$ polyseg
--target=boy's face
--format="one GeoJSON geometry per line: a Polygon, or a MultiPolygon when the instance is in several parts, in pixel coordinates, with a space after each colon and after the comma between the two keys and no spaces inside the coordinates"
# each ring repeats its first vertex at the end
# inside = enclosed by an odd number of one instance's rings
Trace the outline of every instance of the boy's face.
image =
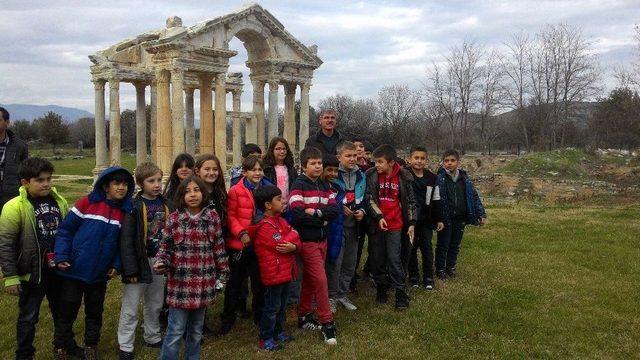
{"type": "Polygon", "coordinates": [[[365,150],[364,157],[368,162],[371,158],[371,151],[365,150]]]}
{"type": "Polygon", "coordinates": [[[125,198],[128,189],[128,185],[126,181],[113,180],[103,186],[106,194],[106,198],[110,200],[121,200],[125,198]]]}
{"type": "Polygon", "coordinates": [[[143,194],[154,198],[159,196],[162,191],[162,172],[157,172],[157,173],[144,179],[143,181],[142,188],[143,194]]]}
{"type": "Polygon", "coordinates": [[[383,157],[377,157],[379,158],[375,158],[375,166],[377,173],[381,174],[384,173],[390,173],[392,169],[395,162],[394,160],[387,160],[383,157]]]}
{"type": "Polygon", "coordinates": [[[346,169],[350,169],[354,167],[356,165],[357,161],[357,154],[356,150],[344,150],[340,153],[339,158],[339,160],[342,167],[346,169]]]}
{"type": "Polygon", "coordinates": [[[306,164],[303,169],[305,175],[311,179],[314,180],[318,178],[322,175],[323,171],[322,158],[316,159],[310,158],[312,159],[308,159],[306,164]]]}
{"type": "Polygon", "coordinates": [[[452,155],[453,156],[448,156],[443,159],[443,165],[446,170],[451,171],[458,169],[460,162],[456,157],[452,155]]]}
{"type": "Polygon", "coordinates": [[[265,205],[265,209],[273,212],[278,214],[283,212],[284,208],[281,195],[276,195],[270,202],[266,202],[265,205]]]}
{"type": "Polygon", "coordinates": [[[357,141],[355,141],[354,144],[356,147],[356,153],[358,158],[361,158],[365,156],[365,148],[364,143],[357,141]]]}
{"type": "Polygon", "coordinates": [[[338,174],[338,167],[332,166],[328,166],[324,168],[323,174],[323,178],[327,181],[332,181],[336,179],[338,174]]]}
{"type": "Polygon", "coordinates": [[[27,191],[30,196],[35,198],[40,197],[44,197],[48,196],[51,190],[52,178],[52,173],[45,172],[41,172],[38,177],[34,177],[27,180],[23,179],[21,180],[21,184],[25,187],[27,191]]]}
{"type": "Polygon", "coordinates": [[[181,181],[185,179],[190,176],[193,172],[193,170],[184,163],[176,170],[176,176],[177,174],[179,180],[181,181]]]}
{"type": "Polygon", "coordinates": [[[196,170],[196,175],[202,179],[205,183],[212,184],[216,181],[219,175],[219,169],[216,163],[217,162],[213,160],[209,160],[204,162],[200,168],[196,170]]]}
{"type": "Polygon", "coordinates": [[[264,174],[261,165],[257,162],[252,169],[248,170],[243,170],[243,176],[245,176],[248,180],[254,184],[258,184],[261,180],[264,174]]]}
{"type": "Polygon", "coordinates": [[[410,156],[409,162],[414,170],[424,170],[428,163],[427,153],[422,151],[414,151],[410,156]]]}
{"type": "Polygon", "coordinates": [[[185,194],[184,199],[187,208],[192,209],[196,209],[200,207],[203,199],[202,191],[196,183],[192,181],[187,185],[185,194]]]}

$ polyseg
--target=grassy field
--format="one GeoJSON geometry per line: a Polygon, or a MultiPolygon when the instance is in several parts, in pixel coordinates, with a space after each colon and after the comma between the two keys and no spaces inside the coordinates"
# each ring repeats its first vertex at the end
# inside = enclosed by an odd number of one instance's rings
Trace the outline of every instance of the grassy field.
{"type": "MultiPolygon", "coordinates": [[[[361,283],[359,295],[352,299],[361,308],[352,314],[340,309],[336,317],[339,346],[331,348],[324,345],[319,334],[302,332],[292,327],[296,340],[279,354],[267,354],[257,350],[257,330],[246,320],[240,320],[233,332],[222,338],[207,339],[203,347],[203,358],[215,357],[228,359],[255,358],[297,359],[332,358],[416,359],[429,358],[598,358],[636,358],[640,352],[640,319],[637,308],[640,301],[640,244],[637,235],[640,231],[640,205],[631,201],[620,202],[612,197],[600,201],[578,202],[566,205],[527,201],[506,202],[496,198],[485,199],[491,224],[483,228],[469,228],[464,238],[459,267],[459,278],[437,283],[437,290],[432,292],[416,289],[411,291],[412,303],[408,311],[398,314],[390,305],[380,306],[373,301],[375,293],[368,282],[361,283]]],[[[563,177],[580,176],[583,153],[570,153],[565,156],[549,154],[531,156],[518,167],[510,164],[512,171],[519,171],[526,176],[571,168],[563,177]],[[551,165],[533,165],[548,161],[551,165]]],[[[121,283],[113,280],[109,285],[100,351],[104,359],[117,358],[117,326],[120,303],[121,283]]],[[[0,334],[0,359],[11,359],[15,346],[16,298],[4,294],[0,296],[0,334]]],[[[36,340],[39,359],[51,359],[52,322],[44,304],[36,340]]],[[[90,175],[93,157],[77,160],[67,159],[54,161],[58,174],[90,175]]],[[[91,181],[84,179],[57,183],[57,187],[72,201],[85,193],[91,181]]],[[[138,359],[156,359],[158,351],[141,347],[143,337],[138,334],[136,351],[138,359]]],[[[217,304],[209,310],[210,322],[216,321],[223,299],[218,299],[217,304]]],[[[128,155],[122,157],[127,168],[133,168],[133,158],[128,155]]],[[[82,321],[77,321],[76,334],[82,334],[82,321]]]]}

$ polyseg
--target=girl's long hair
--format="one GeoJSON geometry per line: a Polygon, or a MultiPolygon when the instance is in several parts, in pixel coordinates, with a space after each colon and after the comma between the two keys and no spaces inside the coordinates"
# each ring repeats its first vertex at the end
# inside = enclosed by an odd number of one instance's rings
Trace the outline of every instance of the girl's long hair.
{"type": "Polygon", "coordinates": [[[226,196],[227,196],[223,170],[222,170],[220,161],[216,155],[212,154],[203,154],[198,156],[195,163],[194,171],[199,170],[203,165],[207,161],[214,161],[218,167],[219,173],[218,177],[213,185],[213,190],[210,196],[212,196],[220,202],[220,203],[225,204],[226,202],[226,196]]]}
{"type": "Polygon", "coordinates": [[[186,153],[182,153],[176,157],[172,166],[170,174],[169,179],[165,187],[163,194],[166,199],[169,196],[173,197],[172,193],[175,193],[179,184],[180,184],[180,180],[176,173],[178,169],[185,165],[193,170],[195,165],[195,160],[191,155],[186,153]]]}
{"type": "Polygon", "coordinates": [[[274,137],[270,142],[267,150],[265,155],[263,159],[264,167],[271,166],[276,166],[276,160],[274,154],[274,150],[278,143],[283,143],[286,149],[286,156],[284,160],[284,164],[289,168],[294,167],[294,161],[293,154],[288,143],[286,139],[282,137],[274,137]]]}
{"type": "Polygon", "coordinates": [[[208,195],[206,189],[206,185],[202,179],[195,175],[191,175],[179,183],[174,196],[175,200],[176,208],[181,211],[183,211],[186,209],[185,196],[188,184],[194,181],[198,186],[202,194],[202,200],[200,204],[201,208],[205,207],[208,201],[208,195]]]}

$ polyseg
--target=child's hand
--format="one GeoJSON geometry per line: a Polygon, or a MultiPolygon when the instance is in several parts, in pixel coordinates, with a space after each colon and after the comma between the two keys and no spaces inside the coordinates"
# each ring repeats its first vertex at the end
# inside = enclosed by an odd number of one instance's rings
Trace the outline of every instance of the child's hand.
{"type": "Polygon", "coordinates": [[[346,206],[343,206],[344,215],[347,217],[352,216],[354,214],[353,211],[346,206]]]}
{"type": "Polygon", "coordinates": [[[364,217],[364,212],[362,210],[358,210],[352,214],[354,215],[354,216],[357,221],[361,221],[364,217]]]}
{"type": "Polygon", "coordinates": [[[436,230],[439,232],[443,230],[445,227],[444,223],[442,222],[437,222],[436,226],[436,230]]]}
{"type": "Polygon", "coordinates": [[[19,296],[21,292],[21,286],[20,284],[16,284],[16,285],[9,286],[5,288],[5,291],[9,294],[15,296],[19,296]]]}
{"type": "Polygon", "coordinates": [[[305,211],[305,213],[311,216],[314,216],[315,214],[315,209],[310,208],[306,208],[305,211]]]}
{"type": "Polygon", "coordinates": [[[280,243],[276,245],[276,250],[281,253],[290,253],[296,251],[297,248],[295,244],[287,242],[283,242],[285,243],[280,243]]]}
{"type": "Polygon", "coordinates": [[[479,223],[482,227],[483,226],[487,224],[487,219],[485,218],[481,218],[479,223]]]}
{"type": "Polygon", "coordinates": [[[249,235],[245,233],[240,238],[240,239],[244,246],[245,245],[249,244],[251,241],[251,239],[249,235]]]}
{"type": "Polygon", "coordinates": [[[382,231],[386,231],[388,230],[388,226],[386,221],[383,217],[379,222],[379,226],[382,231]]]}
{"type": "Polygon", "coordinates": [[[65,271],[69,269],[71,266],[72,265],[68,262],[66,261],[62,262],[57,264],[57,268],[61,271],[65,271]]]}
{"type": "Polygon", "coordinates": [[[163,274],[167,272],[168,271],[168,267],[167,264],[161,261],[156,261],[153,266],[155,272],[159,274],[163,274]]]}
{"type": "Polygon", "coordinates": [[[127,280],[129,283],[134,284],[138,282],[138,278],[135,276],[131,276],[133,277],[128,277],[127,280]]]}
{"type": "Polygon", "coordinates": [[[414,237],[415,227],[416,226],[413,225],[409,226],[407,233],[408,236],[411,244],[413,245],[414,241],[414,237]]]}
{"type": "Polygon", "coordinates": [[[118,275],[119,274],[117,270],[113,268],[112,268],[108,270],[107,275],[110,278],[112,278],[118,275]]]}

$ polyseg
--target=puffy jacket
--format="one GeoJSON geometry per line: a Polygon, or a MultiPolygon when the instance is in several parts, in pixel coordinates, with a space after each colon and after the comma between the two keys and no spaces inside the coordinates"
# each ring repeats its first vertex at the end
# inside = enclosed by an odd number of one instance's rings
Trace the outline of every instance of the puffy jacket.
{"type": "MultiPolygon", "coordinates": [[[[133,200],[134,212],[125,214],[120,235],[120,249],[122,268],[122,274],[123,282],[128,283],[127,278],[136,276],[140,283],[153,283],[153,274],[148,260],[146,248],[146,238],[148,230],[147,211],[146,206],[141,197],[141,191],[133,200]]],[[[170,213],[170,208],[166,200],[162,198],[165,214],[165,219],[170,213]]]]}
{"type": "MultiPolygon", "coordinates": [[[[399,174],[399,186],[401,209],[402,209],[403,223],[405,228],[411,225],[415,225],[417,220],[417,208],[413,189],[411,184],[413,177],[410,172],[404,169],[400,169],[399,174]]],[[[375,167],[368,170],[365,174],[367,186],[367,214],[371,220],[370,227],[377,229],[379,221],[383,216],[382,212],[379,207],[379,176],[375,167]]]]}
{"type": "Polygon", "coordinates": [[[302,173],[295,182],[291,190],[289,201],[289,210],[291,213],[291,223],[300,235],[302,241],[322,241],[326,239],[328,235],[330,222],[337,218],[341,210],[335,201],[336,194],[330,190],[330,184],[320,179],[312,180],[302,173]],[[309,215],[304,211],[308,208],[317,210],[314,215],[309,215]]]}
{"type": "MultiPolygon", "coordinates": [[[[41,282],[41,272],[44,261],[37,236],[34,208],[28,198],[27,190],[23,186],[19,188],[19,195],[5,204],[4,210],[0,216],[0,265],[6,286],[18,285],[22,281],[29,281],[37,283],[41,282]]],[[[60,214],[64,217],[68,211],[67,201],[57,193],[56,189],[52,188],[50,193],[56,202],[60,210],[60,214]]]]}
{"type": "Polygon", "coordinates": [[[26,143],[15,135],[13,131],[7,129],[6,132],[9,142],[6,147],[4,161],[2,167],[4,179],[0,183],[0,214],[5,203],[19,194],[18,190],[20,186],[20,180],[18,176],[18,170],[20,163],[28,157],[28,147],[26,143]]]}
{"type": "MultiPolygon", "coordinates": [[[[243,245],[240,239],[243,235],[247,233],[248,229],[256,215],[256,208],[252,192],[245,184],[244,176],[236,185],[232,186],[229,192],[227,200],[227,225],[228,231],[226,241],[227,248],[233,250],[243,250],[243,245]]],[[[263,178],[259,186],[272,185],[269,181],[263,178]]]]}
{"type": "Polygon", "coordinates": [[[91,193],[77,201],[60,226],[56,235],[54,251],[56,263],[68,262],[72,265],[67,271],[58,271],[59,276],[78,280],[90,284],[108,280],[107,273],[110,267],[120,271],[121,267],[119,245],[120,229],[125,213],[131,213],[133,207],[131,197],[135,187],[133,177],[126,169],[119,167],[112,167],[103,171],[98,178],[91,193]],[[116,172],[123,172],[127,174],[128,189],[125,197],[121,202],[116,203],[106,199],[106,194],[103,188],[106,176],[116,172]]]}
{"type": "MultiPolygon", "coordinates": [[[[458,181],[464,181],[467,214],[466,217],[466,224],[479,225],[481,218],[486,218],[486,212],[479,196],[471,180],[466,172],[460,169],[459,171],[461,180],[458,181]]],[[[447,176],[445,168],[440,168],[437,175],[437,184],[440,191],[441,202],[440,200],[441,217],[444,221],[445,225],[451,225],[451,217],[450,213],[446,177],[447,176]]]]}
{"type": "Polygon", "coordinates": [[[276,246],[280,243],[288,242],[296,245],[296,251],[302,247],[299,235],[282,217],[278,216],[273,217],[269,216],[265,216],[257,225],[251,227],[250,234],[254,239],[254,248],[258,261],[261,279],[264,286],[273,286],[289,282],[297,277],[297,266],[294,253],[290,253],[284,254],[277,251],[276,246]]]}

